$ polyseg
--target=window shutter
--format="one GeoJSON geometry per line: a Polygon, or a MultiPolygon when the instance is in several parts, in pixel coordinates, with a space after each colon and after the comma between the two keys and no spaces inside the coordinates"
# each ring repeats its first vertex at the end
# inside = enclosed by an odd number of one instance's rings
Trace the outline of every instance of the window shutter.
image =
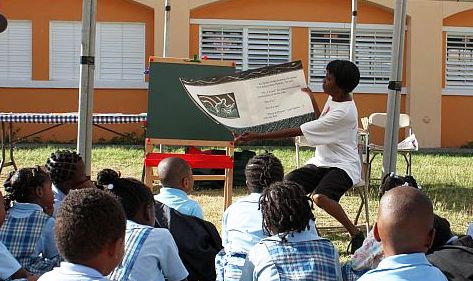
{"type": "Polygon", "coordinates": [[[228,60],[236,62],[236,70],[243,70],[243,28],[212,27],[202,27],[200,37],[200,57],[206,56],[210,59],[219,60],[228,60]]]}
{"type": "Polygon", "coordinates": [[[248,49],[247,53],[248,61],[247,63],[248,69],[253,69],[271,65],[284,63],[290,61],[290,32],[289,28],[280,29],[272,28],[248,28],[248,40],[247,38],[248,45],[248,49]]]}
{"type": "Polygon", "coordinates": [[[463,33],[449,32],[447,35],[446,66],[446,86],[452,88],[456,87],[459,88],[473,87],[473,33],[463,33]]]}
{"type": "Polygon", "coordinates": [[[392,42],[392,31],[388,30],[374,30],[358,29],[356,35],[356,63],[359,68],[361,77],[360,78],[360,84],[367,84],[371,85],[378,84],[382,84],[386,85],[389,81],[391,68],[392,42]]]}
{"type": "Polygon", "coordinates": [[[98,23],[97,27],[96,56],[96,80],[105,81],[144,81],[145,59],[145,25],[142,23],[98,23]]]}
{"type": "Polygon", "coordinates": [[[50,80],[65,80],[78,81],[80,76],[80,65],[81,43],[81,22],[50,22],[50,80]]]}
{"type": "Polygon", "coordinates": [[[349,59],[350,39],[350,35],[348,30],[336,29],[318,29],[314,30],[311,30],[310,36],[309,73],[309,82],[312,83],[320,84],[325,76],[326,65],[331,61],[337,59],[341,59],[345,60],[349,59]]]}
{"type": "Polygon", "coordinates": [[[8,27],[5,32],[0,33],[0,80],[32,80],[32,26],[31,21],[17,21],[13,20],[9,22],[8,27]]]}

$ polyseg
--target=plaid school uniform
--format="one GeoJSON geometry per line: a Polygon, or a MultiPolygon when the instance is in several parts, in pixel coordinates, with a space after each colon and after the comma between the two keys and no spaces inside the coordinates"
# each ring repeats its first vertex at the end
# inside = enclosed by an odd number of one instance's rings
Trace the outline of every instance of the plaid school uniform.
{"type": "Polygon", "coordinates": [[[51,259],[48,259],[33,255],[37,244],[41,236],[42,231],[50,217],[42,211],[36,210],[29,216],[21,218],[14,218],[7,213],[7,219],[0,229],[0,239],[10,252],[26,270],[36,275],[40,275],[52,269],[59,264],[60,258],[59,256],[51,259]]]}
{"type": "Polygon", "coordinates": [[[127,238],[125,242],[125,253],[121,263],[120,263],[108,277],[110,280],[121,281],[126,281],[128,280],[141,249],[146,239],[149,235],[153,228],[134,228],[131,233],[127,238]]]}
{"type": "Polygon", "coordinates": [[[335,248],[329,240],[325,239],[314,240],[292,243],[284,243],[280,241],[263,240],[262,242],[267,248],[272,261],[278,272],[280,280],[332,281],[337,280],[337,268],[338,264],[336,261],[337,254],[335,248]]]}
{"type": "Polygon", "coordinates": [[[223,248],[217,255],[215,259],[216,271],[217,276],[215,281],[236,281],[240,280],[242,273],[243,266],[247,255],[247,253],[241,252],[228,252],[227,254],[223,248]]]}

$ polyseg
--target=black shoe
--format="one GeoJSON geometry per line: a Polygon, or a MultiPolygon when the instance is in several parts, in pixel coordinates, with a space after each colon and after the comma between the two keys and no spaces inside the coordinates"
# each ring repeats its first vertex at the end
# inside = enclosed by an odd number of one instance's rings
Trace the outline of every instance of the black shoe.
{"type": "Polygon", "coordinates": [[[349,254],[354,254],[356,250],[360,248],[362,245],[365,238],[363,232],[359,231],[351,240],[348,246],[347,252],[351,253],[349,254]]]}

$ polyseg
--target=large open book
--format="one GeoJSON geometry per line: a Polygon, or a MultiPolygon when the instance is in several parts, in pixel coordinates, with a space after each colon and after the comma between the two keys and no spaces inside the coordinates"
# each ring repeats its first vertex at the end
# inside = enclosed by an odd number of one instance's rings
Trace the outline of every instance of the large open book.
{"type": "Polygon", "coordinates": [[[210,77],[202,79],[180,79],[190,97],[200,109],[211,118],[236,134],[240,134],[246,131],[259,132],[268,132],[287,128],[296,127],[315,118],[311,101],[308,95],[300,90],[306,86],[301,60],[293,62],[240,72],[230,75],[210,77]]]}

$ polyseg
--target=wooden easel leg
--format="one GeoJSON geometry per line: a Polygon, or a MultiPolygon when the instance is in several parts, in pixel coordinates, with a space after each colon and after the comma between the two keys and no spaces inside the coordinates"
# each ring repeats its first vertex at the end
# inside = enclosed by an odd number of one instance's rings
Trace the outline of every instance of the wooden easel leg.
{"type": "Polygon", "coordinates": [[[145,185],[147,185],[152,191],[153,187],[153,168],[151,167],[145,167],[145,172],[144,181],[145,185]]]}

